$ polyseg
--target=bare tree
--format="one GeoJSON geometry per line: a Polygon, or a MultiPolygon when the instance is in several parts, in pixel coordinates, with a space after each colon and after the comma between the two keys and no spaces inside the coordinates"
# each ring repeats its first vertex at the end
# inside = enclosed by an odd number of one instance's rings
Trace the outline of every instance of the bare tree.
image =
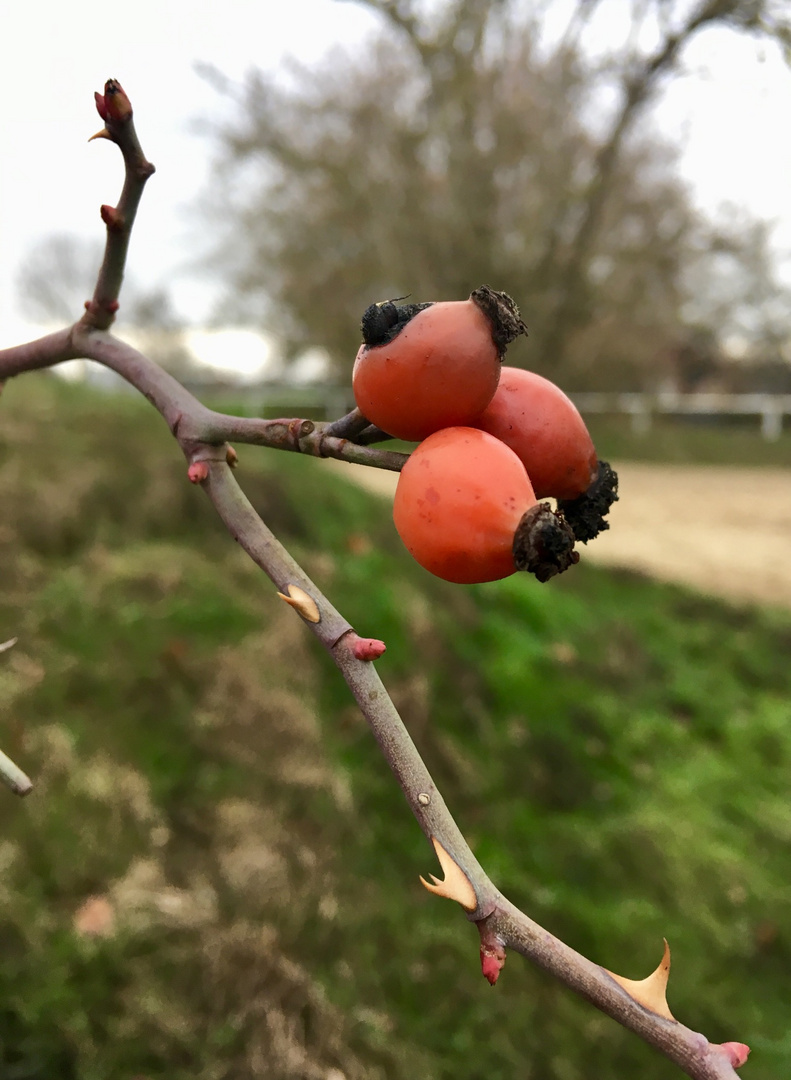
{"type": "Polygon", "coordinates": [[[686,304],[693,290],[689,271],[710,236],[677,176],[675,154],[645,122],[646,107],[677,69],[686,42],[710,25],[780,37],[766,4],[735,0],[712,0],[696,5],[654,0],[634,4],[625,39],[606,56],[592,56],[584,43],[600,7],[589,0],[576,5],[563,35],[546,43],[539,8],[526,15],[520,5],[457,0],[428,8],[403,0],[362,0],[382,15],[384,29],[357,57],[335,52],[318,71],[295,70],[290,88],[256,72],[239,88],[213,76],[234,101],[233,119],[217,131],[224,192],[214,220],[227,231],[221,259],[239,313],[281,333],[287,354],[318,344],[328,349],[337,371],[347,371],[360,340],[351,328],[369,302],[410,293],[418,300],[461,297],[486,280],[518,297],[531,330],[531,342],[512,359],[585,387],[595,366],[598,378],[639,385],[656,354],[685,336],[686,304]]]}
{"type": "MultiPolygon", "coordinates": [[[[17,289],[24,312],[32,319],[44,323],[65,323],[73,320],[90,294],[102,256],[101,244],[66,233],[45,237],[32,247],[17,273],[17,289]]],[[[144,288],[133,279],[125,282],[124,320],[139,347],[171,373],[182,378],[195,371],[196,362],[185,341],[183,320],[176,313],[170,291],[162,285],[144,288]]]]}

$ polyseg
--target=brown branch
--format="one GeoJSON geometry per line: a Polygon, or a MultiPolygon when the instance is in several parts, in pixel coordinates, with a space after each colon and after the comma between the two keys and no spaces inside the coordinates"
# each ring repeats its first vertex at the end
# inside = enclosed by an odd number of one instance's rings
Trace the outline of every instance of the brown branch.
{"type": "Polygon", "coordinates": [[[333,436],[350,439],[354,439],[363,431],[370,426],[370,422],[361,412],[359,408],[355,408],[344,416],[328,424],[326,429],[326,433],[333,436]]]}
{"type": "Polygon", "coordinates": [[[105,253],[92,299],[86,302],[86,311],[82,321],[85,326],[106,330],[112,324],[117,310],[131,232],[145,183],[155,171],[154,165],[147,160],[143,152],[134,127],[131,103],[119,83],[112,79],[106,82],[103,96],[95,93],[96,107],[106,126],[91,138],[107,139],[117,144],[122,152],[125,168],[125,177],[121,195],[116,208],[105,204],[101,208],[101,215],[107,230],[105,253]]]}
{"type": "Polygon", "coordinates": [[[33,788],[33,784],[29,777],[6,755],[0,750],[0,780],[7,785],[14,794],[23,797],[30,793],[33,788]]]}
{"type": "MultiPolygon", "coordinates": [[[[593,163],[593,174],[580,220],[570,244],[562,292],[553,312],[549,328],[542,347],[543,362],[551,368],[562,364],[567,344],[586,317],[585,282],[589,254],[601,223],[623,143],[641,108],[650,98],[660,77],[676,60],[681,49],[703,27],[727,19],[738,7],[741,0],[704,0],[677,33],[668,35],[651,56],[647,57],[639,70],[624,78],[622,85],[623,101],[609,134],[600,147],[593,163]]],[[[549,273],[555,260],[559,237],[555,232],[551,237],[537,273],[537,280],[549,280],[549,273]]]]}
{"type": "MultiPolygon", "coordinates": [[[[0,751],[0,780],[8,786],[14,794],[22,797],[30,793],[33,787],[32,781],[6,754],[0,751]]],[[[17,638],[12,638],[0,644],[0,653],[6,652],[16,644],[17,638]]]]}
{"type": "MultiPolygon", "coordinates": [[[[663,1018],[637,1002],[603,967],[593,963],[549,933],[502,896],[478,862],[452,816],[372,664],[356,658],[348,643],[349,625],[268,530],[236,482],[222,454],[214,452],[203,487],[232,535],[283,593],[293,584],[310,598],[312,617],[303,616],[307,625],[325,645],[348,684],[427,839],[439,845],[471,887],[472,909],[468,915],[489,939],[516,950],[656,1048],[681,1067],[693,1080],[732,1080],[736,1075],[727,1051],[674,1020],[663,1018]]],[[[450,890],[440,893],[464,902],[464,895],[450,890]]]]}
{"type": "MultiPolygon", "coordinates": [[[[123,149],[128,172],[120,205],[122,224],[105,212],[108,229],[107,249],[94,296],[83,319],[73,327],[30,344],[0,351],[0,380],[80,355],[104,364],[136,387],[161,413],[191,463],[190,479],[201,483],[232,536],[273,581],[282,599],[294,608],[329,651],[364,714],[420,826],[433,845],[445,878],[423,883],[433,892],[459,901],[480,930],[485,975],[494,983],[508,948],[514,948],[674,1061],[694,1080],[734,1080],[734,1065],[745,1060],[743,1044],[711,1045],[705,1037],[655,1011],[656,997],[643,994],[640,984],[621,981],[544,930],[500,894],[474,856],[444,802],[369,658],[382,652],[382,642],[362,643],[348,622],[334,608],[264,524],[236,482],[230,470],[231,453],[225,439],[354,460],[386,468],[399,469],[406,456],[356,445],[342,436],[344,425],[316,425],[309,421],[272,421],[230,417],[208,409],[150,359],[104,332],[110,323],[120,286],[131,225],[147,173],[131,123],[131,108],[119,86],[110,82],[99,105],[110,137],[123,149]]],[[[356,430],[362,418],[346,419],[348,430],[356,430]]]]}
{"type": "Polygon", "coordinates": [[[174,378],[148,357],[108,333],[94,329],[81,321],[73,327],[27,344],[0,350],[0,383],[25,372],[51,366],[68,359],[81,358],[93,360],[114,371],[142,393],[162,415],[189,461],[194,460],[194,447],[204,444],[221,444],[229,441],[325,457],[397,472],[403,467],[408,455],[361,445],[329,433],[334,426],[303,419],[266,419],[232,416],[207,408],[174,378]]]}
{"type": "Polygon", "coordinates": [[[66,328],[30,342],[16,346],[0,350],[0,384],[14,376],[24,372],[44,369],[78,357],[72,341],[72,328],[66,328]]]}

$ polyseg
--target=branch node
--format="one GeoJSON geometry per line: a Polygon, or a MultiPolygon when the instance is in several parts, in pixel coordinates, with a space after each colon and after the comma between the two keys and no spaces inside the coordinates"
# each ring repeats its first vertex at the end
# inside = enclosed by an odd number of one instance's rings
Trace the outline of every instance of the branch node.
{"type": "Polygon", "coordinates": [[[239,460],[238,454],[232,446],[228,445],[226,449],[226,463],[233,469],[237,468],[239,460]]]}
{"type": "Polygon", "coordinates": [[[431,840],[444,875],[444,880],[440,880],[434,875],[430,873],[431,883],[420,876],[420,881],[428,891],[436,895],[456,901],[468,911],[474,911],[478,906],[477,896],[468,877],[436,838],[432,836],[431,840]]]}

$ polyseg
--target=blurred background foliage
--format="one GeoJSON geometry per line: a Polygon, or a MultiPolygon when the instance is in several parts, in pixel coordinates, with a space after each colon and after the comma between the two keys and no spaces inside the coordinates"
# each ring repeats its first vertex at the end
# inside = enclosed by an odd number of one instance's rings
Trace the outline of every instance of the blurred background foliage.
{"type": "Polygon", "coordinates": [[[650,106],[673,80],[686,77],[685,46],[711,28],[752,35],[782,48],[790,26],[787,9],[768,0],[649,0],[623,6],[610,49],[591,53],[585,31],[607,5],[591,0],[568,5],[565,30],[557,32],[560,5],[471,0],[426,4],[411,0],[360,0],[381,14],[381,33],[353,55],[336,48],[315,71],[296,66],[288,74],[253,71],[240,86],[208,68],[207,75],[230,100],[227,122],[215,126],[216,167],[205,203],[214,234],[224,237],[210,264],[230,285],[222,309],[277,333],[289,357],[313,347],[326,349],[338,378],[347,379],[358,346],[360,313],[373,301],[410,294],[417,300],[461,298],[484,281],[517,297],[530,328],[530,341],[514,347],[508,359],[556,378],[568,389],[651,389],[663,376],[693,390],[735,350],[755,366],[779,364],[789,390],[789,290],[778,277],[769,248],[769,226],[731,208],[715,221],[702,216],[676,170],[678,148],[657,130],[650,106]]]}
{"type": "MultiPolygon", "coordinates": [[[[336,669],[226,533],[202,493],[189,485],[165,425],[141,399],[98,394],[48,376],[26,376],[7,385],[0,403],[0,566],[0,637],[19,634],[19,644],[0,659],[1,745],[36,776],[37,791],[24,802],[3,795],[0,867],[0,1075],[9,1080],[215,1080],[385,1078],[588,1080],[604,1076],[669,1080],[677,1069],[513,954],[495,990],[480,976],[476,934],[455,908],[424,893],[416,877],[433,869],[430,853],[336,669]]],[[[379,668],[457,818],[495,881],[536,919],[597,962],[637,979],[655,967],[666,935],[673,949],[670,1007],[686,1023],[714,1040],[748,1040],[754,1080],[776,1080],[791,1064],[786,1008],[791,985],[788,877],[791,615],[728,605],[634,575],[581,567],[544,587],[520,577],[483,587],[452,587],[429,577],[400,550],[387,507],[312,460],[246,449],[239,476],[261,514],[361,632],[381,635],[390,647],[379,668]]]]}

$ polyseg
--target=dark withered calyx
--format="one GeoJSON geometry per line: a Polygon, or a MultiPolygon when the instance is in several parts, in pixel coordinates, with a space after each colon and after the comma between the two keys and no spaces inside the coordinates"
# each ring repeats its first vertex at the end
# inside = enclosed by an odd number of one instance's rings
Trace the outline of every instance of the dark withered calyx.
{"type": "Polygon", "coordinates": [[[552,510],[549,503],[543,502],[532,506],[523,516],[515,532],[512,549],[516,569],[532,573],[541,583],[546,581],[579,562],[579,555],[574,549],[575,535],[562,514],[552,510]]]}
{"type": "Polygon", "coordinates": [[[370,347],[385,345],[392,341],[410,320],[420,311],[432,306],[431,303],[397,305],[393,299],[370,305],[365,311],[361,320],[361,329],[364,344],[370,347]]]}
{"type": "Polygon", "coordinates": [[[574,499],[558,501],[558,509],[571,527],[577,540],[586,543],[596,537],[601,532],[609,529],[609,522],[604,519],[613,503],[618,501],[618,475],[607,462],[599,461],[597,477],[586,491],[574,499]]]}
{"type": "MultiPolygon", "coordinates": [[[[501,361],[508,345],[519,336],[527,333],[527,327],[521,319],[517,304],[508,294],[493,289],[487,285],[482,285],[471,293],[469,298],[485,315],[490,325],[492,338],[501,361]]],[[[395,338],[411,319],[421,311],[432,306],[432,303],[414,303],[398,305],[394,299],[371,304],[362,315],[361,328],[364,345],[371,347],[376,347],[388,344],[395,338]]]]}
{"type": "Polygon", "coordinates": [[[520,317],[518,305],[507,293],[495,290],[487,285],[482,285],[471,293],[470,298],[486,316],[491,326],[493,340],[498,351],[499,359],[503,359],[508,345],[521,335],[527,336],[529,330],[520,317]]]}

